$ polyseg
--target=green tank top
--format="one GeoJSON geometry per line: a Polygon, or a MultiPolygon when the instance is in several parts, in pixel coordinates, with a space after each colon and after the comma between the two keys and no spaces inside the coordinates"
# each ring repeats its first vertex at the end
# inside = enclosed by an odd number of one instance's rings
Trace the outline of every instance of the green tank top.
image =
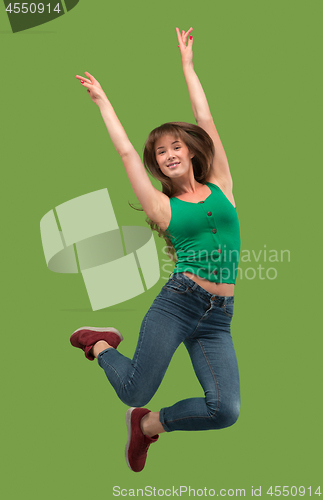
{"type": "Polygon", "coordinates": [[[175,198],[170,198],[171,214],[171,220],[167,232],[177,254],[177,261],[175,266],[174,273],[187,271],[212,282],[221,283],[235,283],[237,274],[240,251],[240,228],[236,209],[217,185],[207,182],[206,184],[211,191],[210,195],[203,201],[195,203],[188,202],[175,198]]]}

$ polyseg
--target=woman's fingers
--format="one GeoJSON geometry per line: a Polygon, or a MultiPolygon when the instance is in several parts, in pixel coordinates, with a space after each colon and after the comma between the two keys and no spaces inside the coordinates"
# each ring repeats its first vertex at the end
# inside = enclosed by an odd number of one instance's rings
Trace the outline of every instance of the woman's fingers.
{"type": "Polygon", "coordinates": [[[187,38],[189,34],[193,31],[193,30],[192,26],[186,33],[183,30],[184,35],[183,33],[183,40],[186,45],[187,38]]]}
{"type": "Polygon", "coordinates": [[[96,84],[95,83],[99,84],[99,82],[97,82],[97,81],[90,73],[86,72],[84,72],[86,76],[87,75],[88,76],[92,84],[96,84]]]}
{"type": "Polygon", "coordinates": [[[89,73],[88,72],[84,72],[88,77],[89,78],[82,77],[84,76],[76,75],[76,77],[77,79],[84,82],[88,83],[88,84],[100,86],[99,82],[89,73]]]}
{"type": "MultiPolygon", "coordinates": [[[[188,45],[191,49],[192,48],[193,42],[193,36],[190,36],[188,41],[188,45]]],[[[188,32],[191,33],[192,29],[191,31],[188,32]]]]}
{"type": "Polygon", "coordinates": [[[90,89],[94,86],[90,83],[88,83],[82,80],[81,82],[83,87],[88,88],[86,89],[90,89]],[[85,83],[82,83],[83,82],[85,83]]]}
{"type": "Polygon", "coordinates": [[[85,74],[88,78],[83,77],[79,75],[76,75],[76,78],[79,80],[83,87],[85,87],[87,92],[94,103],[98,105],[105,96],[105,95],[99,83],[90,73],[86,72],[85,73],[85,74]]]}
{"type": "MultiPolygon", "coordinates": [[[[187,32],[184,31],[186,30],[182,30],[182,32],[180,32],[179,28],[176,27],[176,30],[179,44],[180,44],[181,47],[181,43],[182,44],[186,46],[187,38],[189,35],[193,30],[193,29],[191,26],[187,32]]],[[[190,40],[191,42],[193,41],[191,40],[190,40]]]]}
{"type": "Polygon", "coordinates": [[[176,30],[179,44],[180,43],[182,43],[182,37],[180,31],[178,27],[176,27],[176,30]]]}
{"type": "Polygon", "coordinates": [[[179,29],[180,28],[176,28],[178,39],[178,40],[180,44],[184,44],[185,43],[184,38],[185,32],[183,29],[181,33],[179,29]]]}
{"type": "Polygon", "coordinates": [[[87,76],[88,78],[78,75],[76,75],[76,78],[81,82],[82,86],[86,88],[88,93],[95,96],[97,95],[97,91],[101,90],[101,87],[98,81],[88,72],[84,72],[87,76]]]}
{"type": "Polygon", "coordinates": [[[82,76],[76,75],[76,78],[79,80],[86,81],[84,82],[91,83],[91,81],[86,78],[82,76]]]}

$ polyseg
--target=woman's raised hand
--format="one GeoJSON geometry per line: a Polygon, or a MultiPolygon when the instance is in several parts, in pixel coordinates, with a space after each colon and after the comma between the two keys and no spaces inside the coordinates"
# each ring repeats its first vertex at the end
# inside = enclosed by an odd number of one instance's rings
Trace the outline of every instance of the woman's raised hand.
{"type": "Polygon", "coordinates": [[[102,103],[107,98],[104,92],[99,83],[90,73],[86,72],[85,71],[85,75],[89,78],[85,78],[81,76],[77,75],[76,74],[76,78],[80,81],[83,86],[87,88],[87,92],[88,92],[93,102],[99,106],[100,106],[101,101],[102,103]]]}
{"type": "Polygon", "coordinates": [[[189,36],[193,30],[192,26],[186,33],[183,29],[181,33],[178,27],[176,27],[176,29],[178,40],[180,52],[181,52],[182,64],[191,64],[193,60],[193,53],[192,49],[193,43],[193,36],[189,36]],[[187,41],[188,38],[188,43],[187,41]]]}

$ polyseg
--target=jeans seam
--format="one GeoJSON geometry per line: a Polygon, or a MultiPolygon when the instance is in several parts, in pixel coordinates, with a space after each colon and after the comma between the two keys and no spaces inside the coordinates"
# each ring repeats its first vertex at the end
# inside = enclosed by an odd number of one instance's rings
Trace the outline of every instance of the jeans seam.
{"type": "Polygon", "coordinates": [[[217,406],[214,412],[211,416],[212,419],[216,414],[218,412],[219,406],[219,388],[216,376],[213,370],[209,361],[206,353],[200,340],[198,338],[198,342],[204,355],[209,367],[211,372],[216,386],[217,396],[217,406]]]}
{"type": "Polygon", "coordinates": [[[187,337],[187,339],[189,339],[193,337],[198,329],[202,320],[206,317],[207,313],[212,309],[212,304],[210,304],[210,306],[204,313],[202,317],[201,316],[196,327],[192,334],[187,337]]]}
{"type": "Polygon", "coordinates": [[[114,371],[114,372],[117,376],[120,382],[119,382],[124,388],[124,383],[123,385],[122,380],[119,374],[115,368],[114,366],[113,366],[109,363],[102,357],[100,359],[100,363],[102,363],[106,366],[107,366],[114,371]]]}
{"type": "Polygon", "coordinates": [[[141,350],[142,344],[142,338],[145,334],[146,330],[147,321],[151,311],[151,308],[150,308],[147,313],[143,324],[142,327],[142,332],[140,346],[137,352],[137,355],[135,360],[134,357],[132,361],[133,365],[132,364],[133,369],[131,375],[129,375],[128,384],[130,383],[130,382],[133,378],[136,368],[135,368],[137,365],[137,361],[141,350]]]}
{"type": "Polygon", "coordinates": [[[232,318],[233,316],[233,314],[231,315],[227,313],[225,307],[225,303],[222,307],[221,305],[221,308],[223,312],[227,317],[232,318]]]}
{"type": "Polygon", "coordinates": [[[182,295],[186,294],[186,293],[190,292],[190,290],[188,286],[185,290],[179,290],[179,288],[175,289],[170,287],[168,287],[165,285],[164,289],[168,291],[182,295]]]}
{"type": "MultiPolygon", "coordinates": [[[[103,359],[101,358],[102,362],[111,369],[112,368],[114,372],[118,377],[120,385],[122,386],[123,390],[126,390],[126,387],[131,384],[135,371],[135,365],[137,364],[137,360],[141,349],[142,342],[141,341],[137,354],[135,362],[134,359],[132,360],[133,364],[132,367],[133,369],[127,380],[127,381],[126,385],[121,378],[119,374],[115,368],[103,359]]],[[[148,318],[148,316],[151,310],[151,308],[150,308],[146,315],[142,330],[142,335],[144,335],[148,318]]]]}
{"type": "Polygon", "coordinates": [[[182,420],[196,418],[210,419],[214,418],[219,409],[219,388],[217,380],[212,368],[210,364],[207,356],[202,344],[201,343],[199,339],[197,339],[198,344],[199,344],[205,358],[212,374],[216,386],[217,396],[217,406],[215,410],[211,415],[207,416],[190,416],[182,417],[177,419],[169,420],[165,423],[166,427],[168,423],[175,422],[182,420]]]}

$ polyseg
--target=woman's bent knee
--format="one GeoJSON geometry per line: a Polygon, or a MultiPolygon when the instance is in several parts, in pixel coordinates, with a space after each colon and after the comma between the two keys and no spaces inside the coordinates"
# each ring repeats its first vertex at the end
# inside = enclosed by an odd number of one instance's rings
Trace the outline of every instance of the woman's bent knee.
{"type": "Polygon", "coordinates": [[[126,391],[123,391],[123,393],[119,395],[120,400],[125,404],[128,406],[133,407],[142,407],[149,403],[152,397],[152,395],[143,393],[141,391],[139,392],[134,390],[128,391],[130,390],[126,391]]]}
{"type": "Polygon", "coordinates": [[[210,412],[210,416],[212,421],[212,429],[218,429],[225,428],[233,425],[238,419],[240,412],[240,400],[234,402],[232,401],[228,404],[219,404],[217,408],[210,412]]]}
{"type": "Polygon", "coordinates": [[[235,403],[237,404],[232,404],[223,408],[220,410],[220,414],[218,417],[220,420],[221,424],[221,428],[223,428],[231,426],[237,422],[240,412],[240,401],[239,401],[235,403]]]}

